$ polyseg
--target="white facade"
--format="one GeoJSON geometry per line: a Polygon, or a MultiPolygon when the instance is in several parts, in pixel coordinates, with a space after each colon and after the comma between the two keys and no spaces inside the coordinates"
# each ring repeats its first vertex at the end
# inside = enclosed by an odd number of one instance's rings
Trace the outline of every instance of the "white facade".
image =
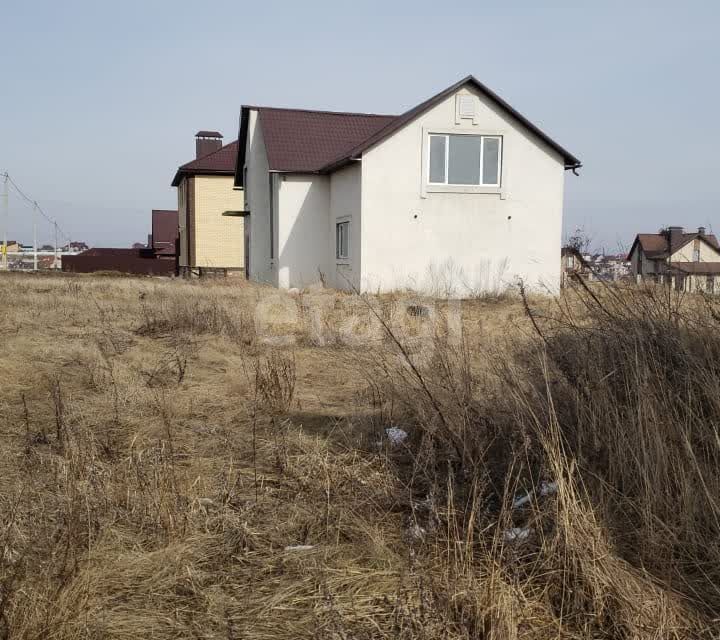
{"type": "Polygon", "coordinates": [[[257,112],[250,110],[246,150],[246,208],[250,210],[250,277],[282,287],[304,287],[320,280],[333,287],[373,292],[406,289],[456,295],[499,289],[521,279],[531,288],[557,291],[560,283],[560,252],[565,162],[559,153],[473,86],[465,85],[362,153],[361,157],[329,174],[269,173],[257,112]],[[432,133],[483,135],[502,138],[499,186],[429,185],[429,137],[432,133]],[[337,257],[336,224],[349,222],[348,257],[337,257]],[[274,251],[270,256],[270,209],[272,200],[274,251]],[[458,110],[473,105],[471,117],[461,118],[458,110]]]}
{"type": "Polygon", "coordinates": [[[531,287],[559,288],[564,172],[564,160],[476,93],[478,111],[474,120],[456,124],[456,96],[450,96],[362,156],[362,244],[361,255],[363,288],[368,290],[410,287],[426,290],[447,288],[461,293],[502,287],[521,277],[531,287]],[[430,133],[446,132],[501,135],[503,142],[500,188],[427,188],[427,138],[430,133]]]}
{"type": "Polygon", "coordinates": [[[251,210],[252,214],[245,218],[246,238],[246,263],[249,277],[255,281],[278,285],[274,262],[271,258],[271,216],[276,217],[276,211],[270,211],[272,190],[274,199],[276,187],[276,180],[271,181],[267,156],[261,129],[258,124],[257,112],[251,111],[246,146],[245,185],[245,210],[251,210]]]}

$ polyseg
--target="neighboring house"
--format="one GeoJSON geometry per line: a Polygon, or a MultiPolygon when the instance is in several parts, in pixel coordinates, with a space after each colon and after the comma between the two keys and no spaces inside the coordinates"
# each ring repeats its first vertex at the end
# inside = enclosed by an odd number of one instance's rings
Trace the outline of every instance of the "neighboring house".
{"type": "Polygon", "coordinates": [[[245,189],[246,250],[250,278],[283,287],[303,287],[320,280],[333,287],[366,291],[385,291],[404,288],[465,293],[496,288],[522,278],[528,286],[558,290],[561,281],[560,254],[565,170],[580,168],[581,162],[471,75],[399,116],[242,106],[234,185],[245,189]]]}
{"type": "Polygon", "coordinates": [[[158,258],[175,260],[177,252],[179,240],[178,227],[178,210],[152,210],[152,214],[150,245],[158,258]]]}
{"type": "Polygon", "coordinates": [[[9,240],[4,244],[0,239],[0,245],[4,245],[7,253],[15,253],[20,252],[21,246],[19,242],[15,240],[9,240]]]}
{"type": "Polygon", "coordinates": [[[580,277],[584,278],[588,276],[589,272],[586,262],[578,249],[572,246],[566,246],[561,248],[561,286],[565,287],[571,282],[573,278],[580,277]]]}
{"type": "Polygon", "coordinates": [[[623,279],[630,275],[630,262],[625,254],[619,254],[615,255],[602,253],[579,255],[583,262],[583,266],[582,273],[583,277],[589,281],[615,281],[623,279]]]}
{"type": "Polygon", "coordinates": [[[179,270],[184,275],[215,272],[242,271],[245,265],[244,253],[243,192],[234,188],[233,180],[237,150],[237,141],[223,146],[221,133],[209,131],[201,131],[196,134],[196,159],[179,167],[172,183],[178,190],[179,258],[179,270]]]}
{"type": "Polygon", "coordinates": [[[630,275],[630,262],[625,253],[621,254],[609,255],[602,254],[594,266],[593,271],[596,279],[600,279],[614,281],[625,279],[630,275]]]}
{"type": "Polygon", "coordinates": [[[665,283],[683,291],[705,291],[713,293],[720,291],[718,287],[720,274],[720,245],[715,235],[706,233],[705,227],[699,227],[697,232],[686,233],[682,227],[672,226],[655,234],[638,234],[635,239],[628,255],[631,266],[631,271],[638,281],[647,280],[665,283]]]}
{"type": "Polygon", "coordinates": [[[76,241],[71,241],[66,246],[62,247],[62,252],[79,253],[85,251],[89,249],[88,245],[84,242],[76,241]]]}
{"type": "Polygon", "coordinates": [[[42,255],[38,257],[38,270],[56,270],[61,269],[62,265],[62,260],[61,256],[49,255],[42,255]]]}

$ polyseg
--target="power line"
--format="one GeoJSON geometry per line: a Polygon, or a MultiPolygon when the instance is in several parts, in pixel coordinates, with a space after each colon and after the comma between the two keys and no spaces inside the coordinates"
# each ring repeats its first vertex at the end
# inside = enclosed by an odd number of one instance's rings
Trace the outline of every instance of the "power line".
{"type": "Polygon", "coordinates": [[[52,225],[53,225],[62,237],[69,242],[71,242],[71,237],[65,233],[56,220],[47,214],[36,201],[27,196],[13,180],[7,172],[0,174],[0,177],[4,177],[13,187],[20,197],[30,205],[36,208],[39,213],[52,225]]]}

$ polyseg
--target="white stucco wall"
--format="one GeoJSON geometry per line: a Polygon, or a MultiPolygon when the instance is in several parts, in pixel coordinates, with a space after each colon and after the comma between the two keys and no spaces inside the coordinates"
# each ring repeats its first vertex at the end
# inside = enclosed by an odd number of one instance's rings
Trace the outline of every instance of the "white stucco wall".
{"type": "Polygon", "coordinates": [[[244,219],[245,225],[249,225],[249,255],[248,266],[250,270],[250,278],[256,281],[277,285],[277,275],[270,257],[270,189],[267,157],[261,129],[256,111],[250,111],[246,147],[246,165],[247,169],[245,190],[245,209],[250,211],[250,216],[244,219]]]}
{"type": "Polygon", "coordinates": [[[707,242],[699,240],[693,240],[679,250],[672,254],[671,259],[672,262],[690,262],[694,261],[694,250],[696,246],[700,249],[700,262],[720,262],[720,253],[710,246],[707,242]]]}
{"type": "Polygon", "coordinates": [[[330,200],[329,233],[330,251],[328,257],[330,264],[328,272],[330,276],[329,283],[339,289],[361,289],[361,238],[360,234],[361,224],[361,164],[358,162],[333,173],[330,177],[330,200]],[[336,258],[336,223],[349,220],[349,254],[347,260],[340,260],[336,258]]]}
{"type": "Polygon", "coordinates": [[[281,174],[276,176],[277,184],[276,208],[277,212],[277,260],[278,286],[303,288],[320,281],[330,270],[329,235],[330,177],[325,175],[281,174]]]}
{"type": "Polygon", "coordinates": [[[250,111],[246,159],[247,172],[246,207],[251,212],[245,223],[249,231],[249,266],[251,279],[287,288],[292,287],[304,288],[323,279],[330,287],[351,288],[360,284],[360,190],[361,171],[358,163],[329,175],[299,174],[270,174],[262,132],[256,112],[250,111]],[[335,225],[337,220],[350,219],[350,255],[347,261],[335,260],[335,225]],[[270,179],[273,185],[273,210],[274,258],[270,257],[270,179]]]}
{"type": "Polygon", "coordinates": [[[532,288],[547,287],[553,291],[559,288],[564,165],[560,156],[477,93],[479,102],[475,120],[456,124],[455,95],[451,96],[363,155],[362,163],[361,214],[361,281],[363,290],[389,290],[409,287],[434,292],[462,295],[468,292],[502,287],[520,277],[532,288]],[[424,192],[423,155],[427,133],[433,131],[445,133],[455,131],[503,136],[502,186],[499,193],[472,193],[424,192]]]}

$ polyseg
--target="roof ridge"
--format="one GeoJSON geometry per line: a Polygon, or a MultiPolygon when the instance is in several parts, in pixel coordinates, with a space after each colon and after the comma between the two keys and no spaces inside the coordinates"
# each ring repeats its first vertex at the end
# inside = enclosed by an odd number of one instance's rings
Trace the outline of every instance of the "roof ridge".
{"type": "Polygon", "coordinates": [[[471,74],[465,77],[425,100],[405,111],[392,122],[351,149],[346,154],[323,167],[323,171],[331,171],[337,168],[344,162],[363,152],[410,122],[423,113],[466,85],[471,84],[480,92],[502,109],[562,157],[566,168],[578,169],[583,165],[579,160],[551,138],[497,94],[490,89],[471,74]]]}
{"type": "Polygon", "coordinates": [[[327,115],[337,115],[358,116],[367,117],[390,118],[394,118],[401,117],[397,114],[386,114],[362,112],[340,111],[313,109],[286,107],[274,107],[255,105],[242,105],[243,108],[258,110],[287,111],[306,113],[315,113],[327,115]]]}
{"type": "Polygon", "coordinates": [[[197,162],[198,160],[202,160],[220,152],[227,147],[237,142],[237,140],[233,140],[225,145],[223,145],[219,148],[204,155],[196,158],[182,165],[178,168],[181,169],[187,167],[193,163],[197,162]]]}

